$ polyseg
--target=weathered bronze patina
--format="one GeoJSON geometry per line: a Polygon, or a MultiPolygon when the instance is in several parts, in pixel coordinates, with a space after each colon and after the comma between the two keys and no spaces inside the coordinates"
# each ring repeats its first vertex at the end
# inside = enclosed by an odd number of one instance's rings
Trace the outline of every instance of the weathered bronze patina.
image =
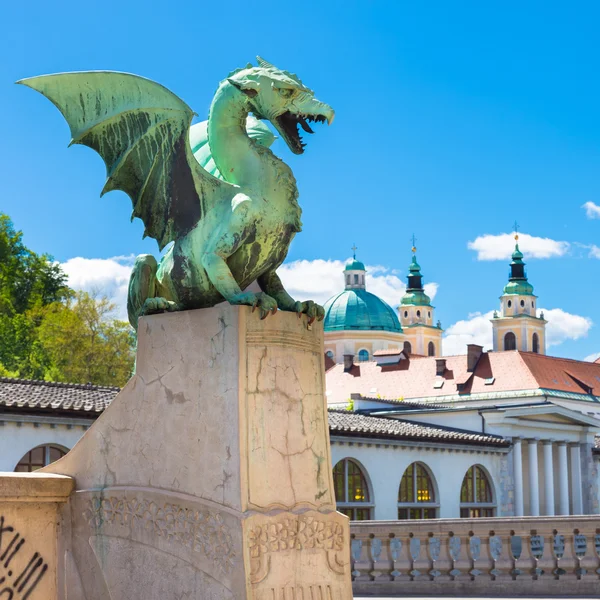
{"type": "Polygon", "coordinates": [[[212,102],[207,124],[191,126],[194,113],[183,101],[161,85],[135,75],[113,72],[89,72],[56,74],[26,79],[19,82],[41,92],[57,106],[71,127],[72,143],[87,145],[97,151],[107,164],[107,180],[102,193],[121,189],[132,198],[133,216],[143,220],[146,234],[156,239],[161,249],[173,242],[159,264],[151,254],[137,257],[129,283],[128,312],[131,325],[136,327],[138,317],[147,313],[210,307],[224,300],[259,308],[262,319],[277,309],[307,314],[310,320],[323,318],[323,308],[311,301],[297,302],[286,292],[276,271],[287,255],[290,242],[301,227],[297,185],[291,169],[268,148],[274,137],[257,121],[246,123],[249,115],[272,122],[293,153],[300,154],[305,150],[298,128],[312,134],[309,122],[333,122],[334,109],[315,99],[314,94],[294,75],[279,69],[259,58],[257,68],[250,64],[232,73],[220,84],[212,102]],[[256,279],[262,292],[243,291],[256,279]]]}

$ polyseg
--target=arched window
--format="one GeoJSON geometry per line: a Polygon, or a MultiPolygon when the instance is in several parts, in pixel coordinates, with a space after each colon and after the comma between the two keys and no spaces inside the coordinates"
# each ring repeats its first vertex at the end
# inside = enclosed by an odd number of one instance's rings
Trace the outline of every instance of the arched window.
{"type": "Polygon", "coordinates": [[[533,333],[532,340],[532,351],[535,353],[539,353],[539,338],[537,333],[533,333]]]}
{"type": "Polygon", "coordinates": [[[461,503],[460,514],[461,518],[493,517],[495,512],[495,506],[491,482],[483,467],[475,465],[469,468],[463,480],[460,499],[461,503]]]}
{"type": "Polygon", "coordinates": [[[406,341],[405,341],[403,345],[403,348],[405,352],[409,354],[412,352],[412,348],[410,342],[406,341]]]}
{"type": "Polygon", "coordinates": [[[516,350],[516,338],[514,333],[512,332],[507,332],[504,338],[504,350],[516,350]]]}
{"type": "Polygon", "coordinates": [[[407,318],[408,316],[408,312],[406,309],[404,312],[404,317],[407,318]]]}
{"type": "Polygon", "coordinates": [[[354,460],[346,458],[339,461],[335,466],[333,470],[333,477],[337,508],[338,511],[346,515],[352,520],[370,520],[372,517],[372,510],[373,506],[366,478],[361,468],[354,460]]]}
{"type": "Polygon", "coordinates": [[[26,453],[16,465],[15,472],[32,472],[44,467],[59,459],[67,453],[67,450],[58,446],[50,445],[41,445],[26,453]]]}
{"type": "Polygon", "coordinates": [[[431,340],[428,345],[428,356],[435,356],[435,346],[433,342],[431,340]]]}
{"type": "Polygon", "coordinates": [[[358,354],[358,358],[359,362],[365,362],[369,360],[369,352],[365,349],[361,349],[358,354]]]}
{"type": "Polygon", "coordinates": [[[524,307],[525,306],[525,302],[526,301],[522,300],[520,302],[521,307],[524,307]]]}
{"type": "Polygon", "coordinates": [[[421,314],[420,310],[417,310],[416,315],[418,317],[422,316],[421,315],[421,314]]]}
{"type": "Polygon", "coordinates": [[[513,305],[512,304],[511,300],[508,300],[507,305],[509,308],[513,305]]]}
{"type": "Polygon", "coordinates": [[[402,477],[399,489],[398,500],[398,519],[402,520],[411,519],[429,519],[436,518],[439,505],[437,501],[433,480],[427,468],[424,464],[417,462],[413,462],[405,471],[402,477]]]}

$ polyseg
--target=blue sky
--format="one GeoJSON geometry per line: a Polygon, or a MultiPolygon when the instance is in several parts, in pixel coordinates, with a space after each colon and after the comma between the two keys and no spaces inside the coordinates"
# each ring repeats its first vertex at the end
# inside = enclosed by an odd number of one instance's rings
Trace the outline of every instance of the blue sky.
{"type": "Polygon", "coordinates": [[[18,78],[61,71],[96,69],[127,70],[161,82],[185,100],[204,118],[218,81],[259,54],[279,67],[296,72],[318,97],[337,109],[334,126],[318,128],[303,156],[295,157],[278,141],[273,149],[294,169],[299,185],[305,231],[292,242],[286,274],[294,291],[326,295],[331,278],[356,241],[359,258],[372,267],[371,289],[397,303],[410,257],[410,236],[415,232],[426,282],[435,282],[437,315],[455,337],[453,344],[481,340],[489,328],[480,316],[495,308],[507,275],[507,260],[479,260],[511,253],[510,238],[489,237],[509,233],[515,218],[532,240],[523,244],[530,278],[544,308],[556,311],[551,353],[580,358],[600,351],[600,218],[587,218],[584,203],[600,204],[600,55],[597,40],[600,5],[590,2],[302,2],[171,3],[155,9],[147,2],[33,2],[4,5],[0,34],[0,108],[4,117],[0,161],[4,185],[0,209],[10,215],[32,249],[51,252],[57,260],[71,265],[74,283],[105,286],[109,292],[122,293],[128,262],[108,259],[157,250],[154,240],[141,240],[142,224],[129,222],[130,200],[114,192],[99,200],[105,172],[101,159],[86,147],[67,148],[69,137],[66,124],[53,106],[33,91],[12,84],[18,78]],[[315,281],[324,281],[322,292],[314,291],[315,281]],[[77,259],[105,259],[92,263],[77,259]]]}

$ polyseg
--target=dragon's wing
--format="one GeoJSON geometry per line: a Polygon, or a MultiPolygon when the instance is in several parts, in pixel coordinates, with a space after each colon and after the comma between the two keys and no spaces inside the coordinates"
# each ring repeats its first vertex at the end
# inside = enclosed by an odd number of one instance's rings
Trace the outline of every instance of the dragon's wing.
{"type": "MultiPolygon", "coordinates": [[[[224,179],[216,165],[212,156],[208,141],[207,126],[209,121],[203,121],[191,126],[190,131],[190,142],[193,154],[201,166],[212,175],[220,179],[224,179]]],[[[246,129],[248,136],[260,145],[267,148],[271,146],[276,137],[266,124],[249,114],[246,121],[246,129]]]]}
{"type": "Polygon", "coordinates": [[[50,75],[26,79],[19,82],[40,92],[56,105],[65,118],[70,128],[73,143],[86,145],[97,151],[106,162],[107,180],[101,194],[117,189],[125,192],[131,197],[133,205],[132,217],[139,217],[145,224],[144,236],[149,235],[157,240],[160,248],[189,232],[214,204],[225,195],[233,197],[236,187],[214,177],[204,170],[193,156],[189,141],[189,130],[194,113],[181,99],[159,84],[135,75],[113,72],[81,72],[50,75]]]}

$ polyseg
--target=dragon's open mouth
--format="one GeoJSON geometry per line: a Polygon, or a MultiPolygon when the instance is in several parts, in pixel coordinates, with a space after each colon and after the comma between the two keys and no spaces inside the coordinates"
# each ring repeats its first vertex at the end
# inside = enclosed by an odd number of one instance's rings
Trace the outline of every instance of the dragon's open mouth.
{"type": "Polygon", "coordinates": [[[326,117],[321,115],[297,114],[287,111],[276,118],[278,128],[292,152],[296,154],[302,154],[306,145],[302,140],[299,129],[300,127],[306,132],[311,134],[314,133],[308,123],[311,122],[317,122],[322,123],[327,121],[326,117]]]}

